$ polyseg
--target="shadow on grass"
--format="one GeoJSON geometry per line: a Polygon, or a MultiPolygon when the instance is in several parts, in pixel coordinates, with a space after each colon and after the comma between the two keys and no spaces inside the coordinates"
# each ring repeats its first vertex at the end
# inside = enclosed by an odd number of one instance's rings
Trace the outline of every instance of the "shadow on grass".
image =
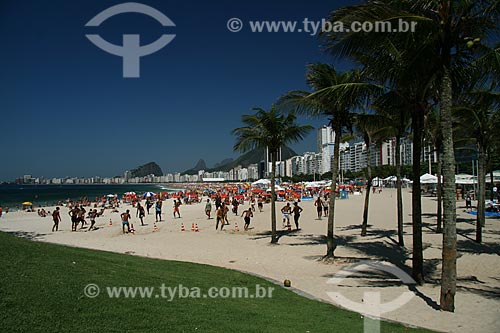
{"type": "Polygon", "coordinates": [[[29,240],[38,240],[43,237],[47,235],[45,234],[41,234],[33,232],[15,231],[9,232],[5,232],[11,234],[17,237],[23,238],[29,240]]]}

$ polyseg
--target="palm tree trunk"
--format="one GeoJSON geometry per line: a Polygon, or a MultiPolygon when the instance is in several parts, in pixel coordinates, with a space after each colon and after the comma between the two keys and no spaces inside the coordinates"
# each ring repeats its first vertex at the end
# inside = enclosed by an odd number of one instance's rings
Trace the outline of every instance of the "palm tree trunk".
{"type": "Polygon", "coordinates": [[[275,200],[275,185],[276,163],[276,152],[272,150],[271,155],[272,170],[271,173],[271,222],[272,236],[271,243],[274,244],[278,242],[278,239],[276,233],[276,221],[275,200]]]}
{"type": "Polygon", "coordinates": [[[494,197],[493,187],[495,187],[494,182],[493,168],[492,166],[491,157],[489,160],[490,178],[491,189],[490,194],[490,199],[492,202],[495,198],[494,197]]]}
{"type": "Polygon", "coordinates": [[[413,140],[413,159],[412,174],[413,178],[412,191],[412,232],[413,244],[412,267],[412,275],[416,283],[420,285],[424,283],[423,263],[422,230],[421,188],[420,179],[422,143],[422,135],[424,128],[424,110],[419,105],[415,105],[412,114],[413,140]]]}
{"type": "Polygon", "coordinates": [[[365,133],[365,142],[367,146],[367,187],[365,195],[362,226],[361,232],[361,236],[366,236],[367,230],[368,218],[369,202],[371,186],[372,179],[371,164],[371,141],[369,135],[365,133]]]}
{"type": "Polygon", "coordinates": [[[441,179],[442,171],[442,159],[441,154],[440,147],[438,147],[437,156],[437,178],[438,176],[437,185],[437,220],[436,233],[441,233],[442,231],[442,183],[441,179]]]}
{"type": "Polygon", "coordinates": [[[483,145],[479,144],[478,147],[478,191],[476,199],[477,199],[477,210],[476,233],[476,242],[481,243],[482,241],[482,228],[485,223],[485,153],[483,145]]]}
{"type": "Polygon", "coordinates": [[[396,135],[396,147],[395,151],[396,159],[395,163],[396,165],[396,171],[397,203],[397,211],[398,233],[398,246],[404,246],[403,227],[403,208],[402,193],[401,170],[401,166],[400,137],[396,135]]]}
{"type": "Polygon", "coordinates": [[[323,259],[333,259],[336,246],[334,236],[334,218],[335,214],[336,188],[336,182],[338,175],[339,158],[339,154],[341,138],[341,124],[335,124],[335,128],[334,157],[332,169],[332,179],[330,195],[329,210],[328,220],[327,237],[327,252],[323,259]]]}
{"type": "Polygon", "coordinates": [[[443,227],[442,265],[440,303],[440,308],[445,311],[454,312],[454,301],[456,290],[456,242],[457,238],[456,233],[456,203],[455,166],[453,144],[453,135],[451,111],[452,105],[452,86],[448,70],[445,66],[444,71],[441,101],[441,127],[443,140],[442,142],[443,154],[442,169],[444,178],[443,195],[443,227]]]}

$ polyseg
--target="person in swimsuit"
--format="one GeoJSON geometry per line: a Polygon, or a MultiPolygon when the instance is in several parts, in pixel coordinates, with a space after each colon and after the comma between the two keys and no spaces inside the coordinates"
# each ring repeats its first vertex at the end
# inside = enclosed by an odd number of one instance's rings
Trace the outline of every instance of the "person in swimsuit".
{"type": "Polygon", "coordinates": [[[94,210],[90,210],[89,215],[91,224],[88,230],[86,231],[89,231],[96,230],[95,226],[97,214],[97,209],[92,209],[94,210]]]}
{"type": "Polygon", "coordinates": [[[258,201],[258,208],[261,213],[263,210],[263,201],[262,197],[259,196],[258,201]]]}
{"type": "Polygon", "coordinates": [[[181,215],[180,217],[180,212],[179,208],[181,204],[182,204],[180,199],[177,200],[177,202],[174,198],[174,210],[173,214],[175,219],[176,215],[177,214],[180,219],[181,215]]]}
{"type": "Polygon", "coordinates": [[[60,212],[60,208],[58,207],[56,207],[56,208],[52,214],[53,219],[54,223],[53,227],[52,228],[52,232],[57,231],[58,231],[58,225],[61,220],[60,212]]]}
{"type": "Polygon", "coordinates": [[[212,206],[210,200],[211,199],[207,199],[205,207],[205,214],[207,215],[208,219],[211,219],[211,212],[212,206]]]}
{"type": "Polygon", "coordinates": [[[222,231],[224,224],[224,208],[221,206],[216,212],[216,230],[218,230],[219,222],[221,223],[221,231],[222,231]]]}
{"type": "Polygon", "coordinates": [[[143,218],[145,217],[145,210],[143,206],[138,202],[137,205],[136,217],[138,216],[141,222],[141,226],[144,226],[143,218]]]}
{"type": "Polygon", "coordinates": [[[294,215],[294,222],[296,226],[296,229],[299,230],[299,222],[300,214],[303,210],[298,204],[296,201],[294,204],[294,206],[292,211],[294,215]]]}
{"type": "Polygon", "coordinates": [[[78,219],[79,211],[78,207],[75,206],[75,207],[71,209],[68,213],[71,218],[72,226],[72,231],[76,231],[79,221],[78,219]]]}
{"type": "Polygon", "coordinates": [[[162,205],[162,201],[160,200],[159,199],[156,203],[155,208],[156,216],[155,214],[156,220],[156,222],[161,221],[161,215],[162,205]]]}
{"type": "Polygon", "coordinates": [[[247,231],[251,221],[251,219],[253,216],[252,208],[251,207],[249,208],[243,212],[241,216],[243,217],[244,215],[244,222],[245,222],[244,226],[244,230],[247,231]]]}
{"type": "Polygon", "coordinates": [[[290,203],[286,203],[288,204],[282,208],[281,211],[283,215],[283,227],[286,227],[290,225],[290,216],[291,210],[290,203]],[[286,225],[285,223],[286,220],[286,225]]]}
{"type": "Polygon", "coordinates": [[[127,226],[127,232],[130,232],[130,227],[129,220],[131,217],[129,211],[130,210],[125,210],[127,211],[121,214],[122,224],[122,229],[124,234],[125,232],[125,226],[127,226]]]}
{"type": "Polygon", "coordinates": [[[320,197],[318,197],[314,204],[316,206],[318,217],[318,219],[321,219],[322,214],[323,210],[323,206],[324,204],[320,197]]]}

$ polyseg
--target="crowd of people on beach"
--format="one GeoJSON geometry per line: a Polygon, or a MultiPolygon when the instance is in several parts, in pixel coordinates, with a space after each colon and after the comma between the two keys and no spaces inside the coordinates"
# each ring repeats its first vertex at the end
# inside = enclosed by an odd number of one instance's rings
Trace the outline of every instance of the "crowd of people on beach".
{"type": "MultiPolygon", "coordinates": [[[[123,196],[111,195],[96,197],[92,200],[87,197],[83,197],[77,200],[69,199],[57,202],[57,206],[53,212],[47,211],[43,208],[37,209],[40,217],[52,216],[53,224],[52,231],[58,231],[62,219],[60,207],[66,207],[71,221],[71,230],[74,232],[79,230],[94,231],[100,229],[96,225],[96,219],[102,216],[106,212],[119,213],[123,233],[134,232],[131,210],[135,210],[135,216],[140,222],[140,226],[146,226],[146,215],[155,215],[154,223],[165,222],[164,205],[166,200],[173,199],[172,214],[172,219],[181,219],[181,205],[190,205],[201,204],[205,215],[209,221],[215,217],[215,230],[223,230],[225,226],[230,225],[228,215],[230,210],[236,216],[242,218],[245,232],[250,229],[251,222],[256,212],[263,213],[265,204],[271,201],[269,190],[258,188],[242,188],[238,186],[223,184],[218,184],[213,187],[198,184],[184,190],[175,192],[147,193],[140,197],[133,192],[127,192],[123,196]],[[130,209],[121,210],[125,203],[130,209]],[[240,207],[248,205],[242,211],[240,207]]],[[[300,216],[304,209],[300,206],[301,198],[296,196],[289,190],[276,192],[276,201],[287,202],[281,209],[282,221],[282,227],[291,230],[292,220],[296,230],[300,230],[300,216]]],[[[321,189],[304,189],[302,195],[315,196],[314,205],[316,206],[319,220],[323,216],[328,216],[329,196],[329,189],[325,187],[321,189]]]]}

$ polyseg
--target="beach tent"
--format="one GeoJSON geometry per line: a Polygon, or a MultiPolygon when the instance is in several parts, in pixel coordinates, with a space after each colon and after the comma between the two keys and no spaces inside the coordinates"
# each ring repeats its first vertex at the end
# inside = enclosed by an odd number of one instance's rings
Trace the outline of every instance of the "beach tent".
{"type": "Polygon", "coordinates": [[[259,180],[252,183],[252,185],[268,185],[272,182],[270,180],[264,179],[259,179],[259,180]]]}
{"type": "MultiPolygon", "coordinates": [[[[494,183],[500,183],[500,170],[495,170],[497,171],[493,171],[493,179],[494,183]]],[[[486,177],[486,182],[489,183],[491,182],[491,177],[490,173],[487,173],[485,179],[486,177]]]]}
{"type": "Polygon", "coordinates": [[[477,182],[477,177],[467,174],[456,174],[455,177],[455,182],[456,184],[465,185],[469,185],[476,184],[477,182]]]}
{"type": "Polygon", "coordinates": [[[437,177],[433,175],[426,173],[420,177],[420,183],[423,184],[437,184],[437,177]]]}
{"type": "Polygon", "coordinates": [[[383,179],[383,181],[388,182],[395,182],[397,181],[397,177],[395,176],[390,176],[388,177],[383,179]]]}
{"type": "MultiPolygon", "coordinates": [[[[284,188],[277,185],[275,185],[275,191],[285,191],[285,190],[284,188]]],[[[268,191],[266,192],[271,192],[271,188],[270,188],[266,190],[268,191]]]]}

